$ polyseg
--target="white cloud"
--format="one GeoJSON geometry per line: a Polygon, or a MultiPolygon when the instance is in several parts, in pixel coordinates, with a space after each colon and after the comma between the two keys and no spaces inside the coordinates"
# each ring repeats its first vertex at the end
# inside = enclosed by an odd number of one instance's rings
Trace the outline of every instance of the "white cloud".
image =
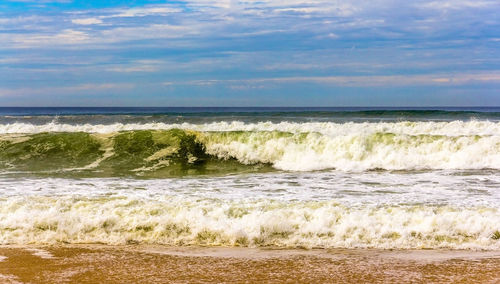
{"type": "Polygon", "coordinates": [[[150,39],[175,38],[181,37],[187,34],[196,32],[189,28],[189,27],[164,24],[154,24],[149,26],[127,27],[123,27],[106,30],[102,31],[99,36],[98,41],[103,42],[114,42],[134,40],[150,39]]]}
{"type": "Polygon", "coordinates": [[[88,34],[84,32],[76,30],[69,29],[65,29],[67,30],[64,30],[60,33],[52,37],[48,37],[48,40],[53,42],[56,43],[71,44],[88,40],[89,38],[88,34]]]}
{"type": "Polygon", "coordinates": [[[452,1],[433,1],[421,4],[421,7],[442,10],[454,10],[468,8],[483,8],[491,6],[499,5],[499,1],[483,0],[456,0],[452,1]]]}
{"type": "Polygon", "coordinates": [[[48,45],[52,46],[57,45],[70,45],[87,42],[91,38],[87,33],[80,31],[70,29],[66,29],[56,34],[0,34],[0,41],[6,45],[10,43],[13,46],[17,48],[28,48],[36,46],[44,46],[48,45]]]}
{"type": "MultiPolygon", "coordinates": [[[[437,30],[451,28],[441,23],[446,20],[428,17],[424,14],[419,18],[403,25],[391,17],[390,10],[394,8],[387,0],[383,0],[367,3],[356,0],[349,2],[337,0],[264,0],[256,1],[250,0],[242,1],[220,0],[189,0],[184,4],[170,4],[128,8],[119,8],[65,12],[58,17],[54,17],[48,22],[38,23],[42,20],[30,20],[23,29],[31,32],[21,33],[10,33],[10,37],[3,41],[5,47],[10,47],[9,42],[16,42],[13,47],[18,47],[20,43],[30,47],[63,44],[102,44],[149,39],[163,39],[180,38],[194,35],[198,38],[189,37],[184,43],[196,47],[199,39],[224,36],[229,37],[245,37],[287,33],[307,35],[312,34],[316,39],[325,38],[363,38],[398,39],[417,34],[431,34],[437,30]],[[68,22],[78,25],[87,25],[84,32],[69,34],[68,26],[58,22],[68,22]],[[129,20],[128,18],[140,17],[157,16],[157,18],[145,20],[129,20]],[[47,35],[47,32],[53,33],[61,28],[58,35],[47,35]]],[[[493,4],[491,0],[459,0],[455,1],[421,1],[399,5],[397,10],[414,9],[414,5],[421,7],[480,7],[493,4]]],[[[0,18],[0,24],[9,24],[13,26],[14,18],[0,18]]]]}
{"type": "Polygon", "coordinates": [[[333,39],[337,39],[340,37],[336,34],[334,33],[329,33],[324,37],[333,39]]]}
{"type": "Polygon", "coordinates": [[[83,18],[81,19],[74,19],[73,18],[72,23],[82,25],[87,25],[102,24],[102,20],[97,18],[83,18]]]}
{"type": "Polygon", "coordinates": [[[106,69],[109,70],[107,71],[126,73],[139,72],[155,72],[159,70],[158,66],[144,65],[143,66],[139,66],[121,67],[114,67],[106,69]]]}
{"type": "Polygon", "coordinates": [[[180,38],[189,34],[194,35],[198,32],[190,27],[161,24],[154,24],[147,26],[119,27],[100,31],[94,31],[90,30],[82,31],[71,29],[65,29],[56,34],[31,33],[4,34],[0,33],[0,40],[4,47],[23,48],[30,48],[48,46],[52,47],[59,46],[81,46],[93,44],[96,45],[127,41],[154,39],[167,39],[180,38]]]}
{"type": "Polygon", "coordinates": [[[331,16],[341,16],[346,17],[354,14],[358,9],[353,6],[349,4],[345,3],[325,2],[320,5],[315,6],[295,7],[277,8],[272,11],[279,13],[288,12],[306,14],[325,14],[331,16]]]}
{"type": "Polygon", "coordinates": [[[169,15],[167,14],[182,12],[182,9],[177,8],[168,6],[157,6],[153,7],[146,7],[138,8],[122,9],[117,11],[113,14],[109,16],[104,16],[105,18],[124,17],[141,17],[153,15],[169,15]]]}
{"type": "Polygon", "coordinates": [[[115,90],[119,90],[130,89],[134,87],[134,84],[126,83],[109,83],[99,84],[90,83],[86,84],[82,84],[70,86],[55,86],[51,87],[31,88],[0,88],[0,97],[17,96],[45,95],[50,95],[52,94],[57,95],[61,94],[64,95],[68,95],[80,93],[84,93],[115,90]]]}
{"type": "Polygon", "coordinates": [[[125,73],[140,72],[155,72],[159,70],[161,66],[164,62],[160,60],[140,60],[133,62],[130,64],[125,64],[112,67],[107,69],[108,71],[125,73]]]}
{"type": "MultiPolygon", "coordinates": [[[[481,19],[482,11],[472,10],[478,14],[469,13],[468,8],[487,7],[493,11],[500,2],[489,0],[447,0],[443,1],[425,0],[395,2],[387,0],[366,1],[314,0],[189,0],[172,4],[158,5],[133,8],[116,8],[55,12],[35,12],[29,16],[25,13],[12,15],[3,12],[0,21],[3,29],[9,32],[0,33],[1,49],[32,48],[35,53],[42,53],[49,49],[96,49],[92,56],[98,54],[110,56],[100,62],[102,70],[120,73],[149,72],[171,73],[177,71],[186,76],[193,74],[218,74],[235,70],[252,73],[266,78],[267,74],[296,74],[375,74],[423,72],[435,70],[478,70],[482,65],[472,59],[497,64],[491,57],[497,50],[488,50],[484,45],[475,45],[473,55],[464,47],[477,41],[481,36],[476,34],[484,31],[491,36],[499,22],[494,18],[481,19]],[[128,63],[110,50],[126,49],[132,47],[137,48],[165,48],[165,53],[145,54],[134,53],[134,58],[161,57],[165,60],[163,64],[136,61],[128,63]],[[425,57],[424,50],[434,52],[451,45],[450,54],[441,53],[447,62],[434,56],[425,57]],[[240,57],[223,55],[221,51],[254,51],[255,56],[240,57]],[[440,9],[462,9],[443,17],[435,11],[440,9]],[[317,51],[322,57],[309,57],[307,49],[317,51]],[[457,64],[475,65],[469,69],[457,69],[457,64]],[[457,33],[460,39],[467,39],[467,34],[472,35],[469,42],[457,42],[457,33]],[[424,63],[436,65],[422,67],[424,63]],[[415,7],[425,8],[415,12],[415,7]]],[[[461,79],[450,80],[446,77],[355,77],[298,77],[294,79],[320,83],[329,82],[340,84],[399,84],[399,79],[436,84],[457,84],[461,79]]],[[[42,70],[46,72],[51,68],[24,64],[25,70],[42,70]]],[[[498,37],[485,39],[492,42],[499,42],[498,37]]],[[[83,54],[77,61],[87,63],[83,54]]],[[[206,81],[195,84],[215,84],[206,81]]],[[[112,74],[116,76],[127,76],[130,74],[112,74]]],[[[277,77],[274,82],[287,79],[277,77]]]]}
{"type": "Polygon", "coordinates": [[[22,62],[22,59],[18,58],[0,58],[0,64],[9,64],[22,62]]]}
{"type": "Polygon", "coordinates": [[[461,85],[476,82],[496,82],[500,83],[500,73],[479,73],[475,74],[460,74],[438,75],[408,75],[368,76],[304,76],[286,77],[264,78],[246,79],[224,80],[200,80],[181,82],[175,84],[199,86],[206,86],[219,84],[227,86],[242,89],[242,85],[247,89],[251,89],[255,84],[256,88],[262,88],[263,84],[303,83],[325,84],[339,86],[352,86],[357,87],[380,86],[384,87],[399,86],[424,85],[461,85]]]}

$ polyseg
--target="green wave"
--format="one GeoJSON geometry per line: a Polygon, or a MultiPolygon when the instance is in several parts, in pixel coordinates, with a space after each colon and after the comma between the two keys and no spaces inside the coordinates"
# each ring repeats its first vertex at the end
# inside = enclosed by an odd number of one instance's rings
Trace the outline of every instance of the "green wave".
{"type": "Polygon", "coordinates": [[[175,129],[167,131],[152,130],[126,131],[107,135],[78,132],[74,133],[44,133],[28,135],[2,136],[0,142],[0,169],[5,172],[59,175],[102,176],[142,176],[149,177],[195,175],[204,174],[222,174],[238,172],[250,172],[272,170],[270,166],[260,164],[254,165],[244,165],[233,159],[220,159],[206,153],[205,146],[199,141],[197,132],[175,129]]]}
{"type": "Polygon", "coordinates": [[[120,176],[163,177],[193,175],[210,175],[252,172],[262,172],[276,170],[303,171],[331,169],[350,170],[363,170],[465,169],[500,168],[500,137],[471,135],[457,136],[433,135],[410,135],[385,132],[334,136],[329,136],[314,132],[298,133],[275,131],[231,131],[201,132],[177,129],[170,130],[141,130],[127,131],[105,134],[74,132],[4,135],[0,137],[0,173],[75,176],[95,176],[99,177],[120,176]]]}

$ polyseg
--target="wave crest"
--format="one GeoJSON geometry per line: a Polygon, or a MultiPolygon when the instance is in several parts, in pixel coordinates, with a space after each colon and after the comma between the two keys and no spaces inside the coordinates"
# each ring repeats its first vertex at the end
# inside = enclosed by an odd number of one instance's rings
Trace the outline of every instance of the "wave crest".
{"type": "Polygon", "coordinates": [[[361,171],[377,169],[393,170],[448,169],[500,169],[500,135],[463,135],[412,134],[385,132],[372,132],[362,133],[354,131],[346,134],[328,135],[320,132],[248,131],[198,131],[179,129],[169,130],[139,130],[116,132],[105,134],[82,132],[74,132],[4,135],[0,136],[0,167],[13,171],[73,170],[104,173],[103,175],[123,175],[151,173],[162,175],[185,173],[226,173],[259,170],[269,165],[276,169],[290,171],[304,171],[330,169],[349,171],[361,171]]]}

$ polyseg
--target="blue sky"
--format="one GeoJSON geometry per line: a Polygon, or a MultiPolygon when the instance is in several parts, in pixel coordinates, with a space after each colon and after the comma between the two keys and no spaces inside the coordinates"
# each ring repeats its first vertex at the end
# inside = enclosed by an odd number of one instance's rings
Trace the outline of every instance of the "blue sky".
{"type": "Polygon", "coordinates": [[[221,0],[165,1],[2,0],[0,4],[0,106],[485,106],[500,105],[500,0],[413,1],[377,0],[370,1],[282,0],[241,1],[221,0]]]}

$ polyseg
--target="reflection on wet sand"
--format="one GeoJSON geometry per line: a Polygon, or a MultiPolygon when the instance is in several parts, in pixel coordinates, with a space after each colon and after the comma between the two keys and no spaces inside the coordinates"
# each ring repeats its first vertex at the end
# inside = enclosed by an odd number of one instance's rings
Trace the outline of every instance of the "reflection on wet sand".
{"type": "Polygon", "coordinates": [[[54,247],[1,247],[0,254],[4,259],[0,263],[0,281],[7,283],[58,283],[67,282],[90,283],[105,282],[109,283],[196,282],[293,282],[415,282],[421,283],[438,282],[473,282],[492,283],[500,281],[500,252],[490,251],[486,252],[426,250],[412,251],[352,250],[272,250],[237,248],[170,248],[155,246],[121,246],[73,245],[54,247]]]}

